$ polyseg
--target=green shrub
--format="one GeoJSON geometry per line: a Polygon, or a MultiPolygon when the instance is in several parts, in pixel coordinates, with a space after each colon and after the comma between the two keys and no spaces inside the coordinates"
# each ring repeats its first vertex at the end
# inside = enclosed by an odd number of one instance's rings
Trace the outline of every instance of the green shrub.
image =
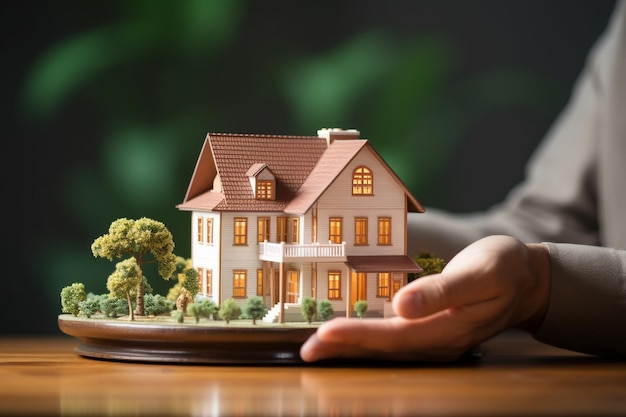
{"type": "Polygon", "coordinates": [[[128,304],[126,300],[118,297],[104,296],[100,301],[100,310],[106,317],[110,317],[115,318],[121,316],[127,315],[131,312],[129,312],[128,304]]]}
{"type": "Polygon", "coordinates": [[[354,310],[359,318],[363,318],[365,315],[368,309],[368,302],[365,300],[357,300],[354,306],[354,310]]]}
{"type": "Polygon", "coordinates": [[[86,300],[87,296],[85,290],[84,283],[74,283],[71,285],[63,288],[60,295],[61,299],[62,312],[71,314],[74,316],[78,316],[80,311],[79,303],[86,300]]]}
{"type": "Polygon", "coordinates": [[[234,299],[231,298],[224,301],[219,310],[219,317],[225,320],[227,324],[232,320],[240,318],[242,312],[240,307],[236,303],[234,299]]]}
{"type": "Polygon", "coordinates": [[[319,302],[319,306],[318,311],[320,318],[322,321],[326,321],[333,317],[334,313],[334,311],[331,302],[327,300],[323,300],[319,302]]]}
{"type": "Polygon", "coordinates": [[[188,305],[187,312],[190,316],[194,317],[196,323],[198,323],[200,318],[204,317],[205,318],[212,319],[214,314],[216,314],[218,311],[217,305],[211,300],[205,300],[203,301],[195,302],[188,305]]]}
{"type": "Polygon", "coordinates": [[[317,301],[310,297],[305,297],[302,302],[301,309],[302,315],[305,321],[310,325],[317,313],[317,301]]]}
{"type": "Polygon", "coordinates": [[[256,324],[256,320],[261,319],[267,312],[267,307],[264,302],[262,297],[258,296],[254,296],[247,299],[243,312],[247,318],[252,319],[253,324],[256,324]]]}

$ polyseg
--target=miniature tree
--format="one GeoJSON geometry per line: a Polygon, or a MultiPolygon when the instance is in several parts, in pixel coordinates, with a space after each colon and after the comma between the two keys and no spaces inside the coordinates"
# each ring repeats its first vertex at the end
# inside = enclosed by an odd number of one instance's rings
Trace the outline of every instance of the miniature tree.
{"type": "Polygon", "coordinates": [[[72,285],[64,287],[61,292],[61,300],[62,312],[71,314],[74,316],[78,316],[80,311],[79,303],[86,300],[87,296],[84,285],[83,283],[73,283],[72,285]]]}
{"type": "Polygon", "coordinates": [[[89,297],[88,295],[86,299],[78,303],[79,311],[79,315],[89,318],[93,315],[99,311],[100,302],[99,298],[95,297],[89,297]]]}
{"type": "Polygon", "coordinates": [[[424,276],[439,273],[442,271],[446,264],[446,262],[441,258],[434,257],[432,253],[424,252],[416,256],[415,260],[418,264],[423,270],[421,273],[410,273],[408,276],[408,282],[411,282],[416,279],[424,276]]]}
{"type": "Polygon", "coordinates": [[[226,321],[227,324],[229,324],[231,320],[239,318],[242,312],[240,307],[236,303],[234,299],[231,298],[224,301],[221,306],[219,310],[219,317],[226,321]]]}
{"type": "Polygon", "coordinates": [[[331,302],[328,300],[323,300],[319,302],[319,314],[320,318],[322,321],[326,321],[333,317],[334,313],[334,311],[331,302]]]}
{"type": "Polygon", "coordinates": [[[115,318],[119,316],[128,315],[130,312],[128,306],[127,301],[123,299],[106,294],[100,301],[100,311],[107,317],[111,317],[115,318]]]}
{"type": "Polygon", "coordinates": [[[310,297],[305,297],[302,302],[301,309],[302,315],[305,320],[310,325],[317,313],[317,301],[310,297]]]}
{"type": "MultiPolygon", "coordinates": [[[[91,245],[92,252],[95,256],[103,257],[111,261],[115,258],[130,255],[135,259],[138,269],[138,276],[142,277],[144,264],[154,262],[158,263],[158,272],[166,281],[171,277],[176,265],[176,257],[173,253],[174,244],[172,235],[163,223],[145,217],[137,220],[133,220],[125,218],[118,219],[111,223],[108,234],[98,237],[91,245]],[[149,260],[145,257],[150,253],[154,258],[149,260]]],[[[144,299],[145,289],[142,280],[137,283],[136,306],[136,314],[141,316],[145,315],[145,308],[144,299]]]]}
{"type": "Polygon", "coordinates": [[[362,319],[365,315],[368,309],[368,304],[367,300],[357,300],[354,306],[354,310],[359,318],[362,319]]]}
{"type": "Polygon", "coordinates": [[[198,270],[192,267],[190,258],[186,259],[177,255],[176,260],[175,269],[171,278],[177,277],[177,283],[169,289],[167,296],[168,300],[176,301],[182,289],[185,288],[193,296],[197,295],[200,289],[199,276],[198,270]]]}
{"type": "Polygon", "coordinates": [[[134,314],[132,306],[131,292],[137,289],[138,285],[141,281],[139,268],[137,265],[135,258],[129,258],[116,264],[116,270],[108,277],[107,284],[107,288],[110,292],[111,296],[119,298],[125,298],[128,304],[130,320],[134,320],[134,314]]]}
{"type": "Polygon", "coordinates": [[[200,318],[203,317],[210,319],[218,310],[217,305],[211,300],[205,300],[201,301],[197,301],[193,303],[188,306],[188,313],[194,318],[196,323],[198,323],[200,318]]]}
{"type": "Polygon", "coordinates": [[[187,307],[193,299],[187,290],[183,288],[180,292],[180,293],[176,301],[176,309],[185,313],[187,312],[187,307]]]}
{"type": "Polygon", "coordinates": [[[145,299],[145,311],[146,315],[158,315],[170,312],[173,310],[174,303],[168,300],[163,296],[159,294],[145,294],[144,301],[145,299]]]}
{"type": "Polygon", "coordinates": [[[252,319],[253,325],[256,325],[256,320],[260,319],[267,313],[267,308],[264,302],[262,297],[258,296],[254,296],[249,298],[248,298],[244,307],[244,314],[251,319],[252,319]]]}

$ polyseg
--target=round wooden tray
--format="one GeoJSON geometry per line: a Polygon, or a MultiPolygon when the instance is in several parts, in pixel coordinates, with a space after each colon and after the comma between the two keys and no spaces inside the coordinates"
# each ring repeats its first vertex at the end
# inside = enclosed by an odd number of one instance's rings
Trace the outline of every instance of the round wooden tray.
{"type": "Polygon", "coordinates": [[[159,323],[76,317],[66,314],[58,316],[58,324],[61,331],[82,341],[76,349],[76,353],[85,357],[108,360],[155,363],[200,364],[236,364],[247,365],[304,364],[299,355],[300,347],[308,337],[316,331],[317,325],[252,325],[246,326],[231,324],[212,325],[180,323],[159,323]]]}

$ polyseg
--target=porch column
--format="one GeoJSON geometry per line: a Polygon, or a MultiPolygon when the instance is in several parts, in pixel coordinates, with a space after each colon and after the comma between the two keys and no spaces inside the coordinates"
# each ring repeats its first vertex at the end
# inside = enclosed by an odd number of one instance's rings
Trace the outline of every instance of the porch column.
{"type": "Polygon", "coordinates": [[[350,318],[351,316],[351,310],[350,306],[351,302],[351,272],[349,267],[347,268],[346,269],[346,301],[346,318],[350,318]]]}
{"type": "Polygon", "coordinates": [[[282,262],[279,265],[279,308],[280,306],[279,313],[279,323],[285,323],[285,315],[284,308],[286,289],[286,284],[284,274],[284,266],[282,262]]]}

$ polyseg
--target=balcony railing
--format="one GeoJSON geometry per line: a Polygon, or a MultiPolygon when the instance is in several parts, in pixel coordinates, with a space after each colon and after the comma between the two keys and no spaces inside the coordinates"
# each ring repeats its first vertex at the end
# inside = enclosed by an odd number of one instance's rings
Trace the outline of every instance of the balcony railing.
{"type": "Polygon", "coordinates": [[[316,243],[306,244],[287,244],[283,242],[279,243],[272,243],[265,241],[259,244],[259,259],[266,261],[278,262],[293,261],[328,262],[339,262],[346,261],[345,246],[345,242],[338,244],[329,243],[327,244],[316,243]]]}

